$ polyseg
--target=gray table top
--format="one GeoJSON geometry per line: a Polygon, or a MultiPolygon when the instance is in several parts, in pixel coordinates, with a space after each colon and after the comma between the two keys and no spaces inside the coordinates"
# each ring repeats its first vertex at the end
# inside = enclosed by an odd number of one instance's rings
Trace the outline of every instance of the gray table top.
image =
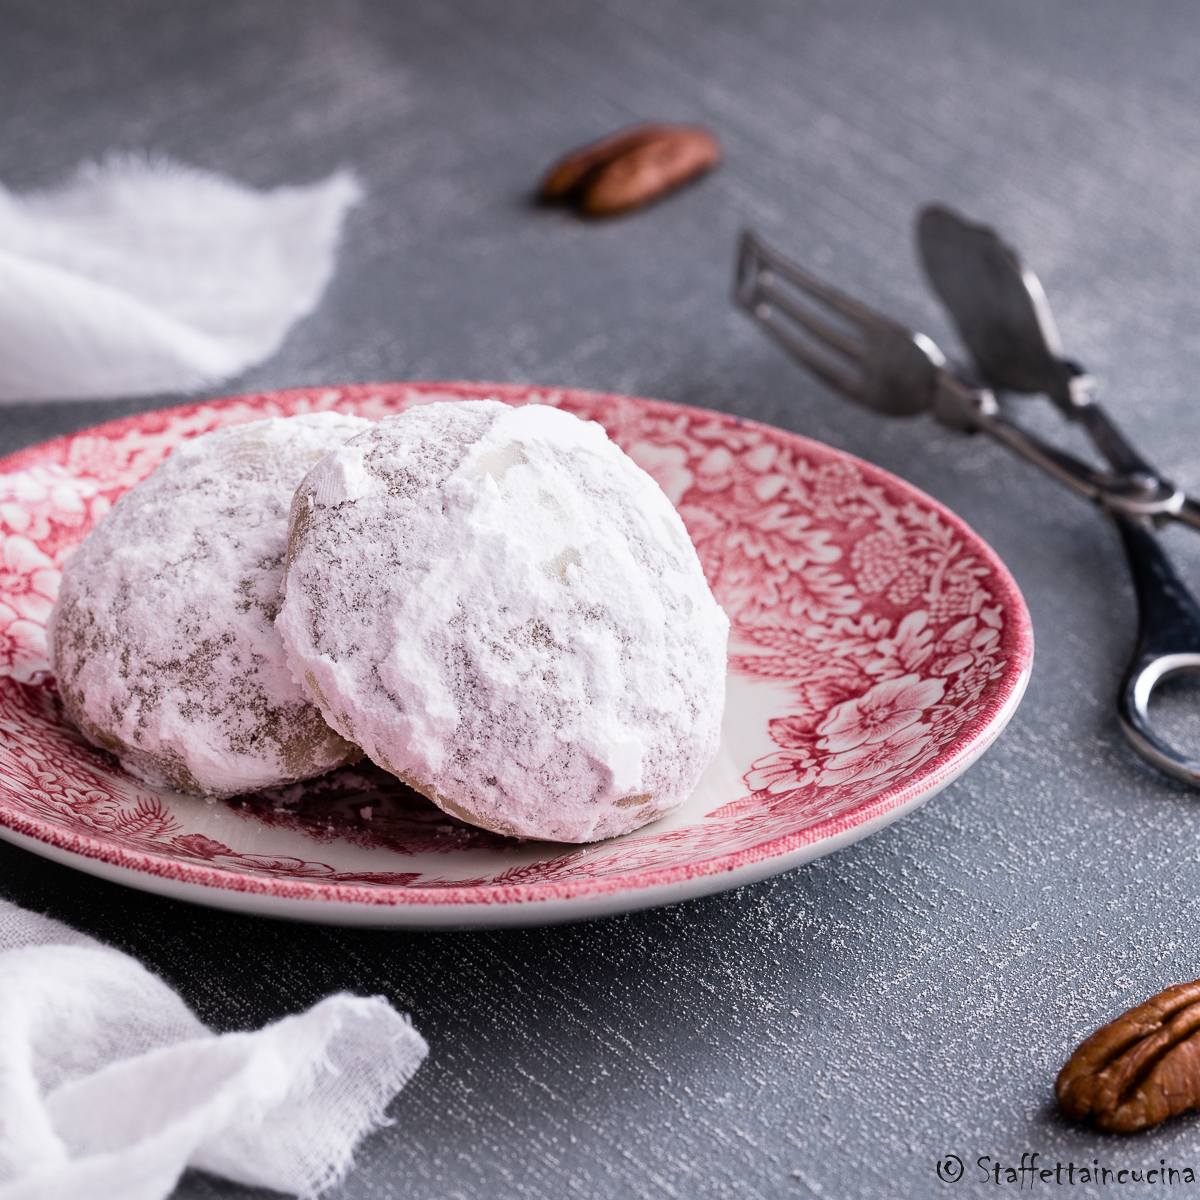
{"type": "MultiPolygon", "coordinates": [[[[980,1192],[979,1157],[1129,1167],[1200,1166],[1200,1118],[1183,1117],[1137,1139],[1113,1139],[1063,1122],[1051,1099],[1054,1073],[1083,1034],[1164,986],[1199,975],[1200,811],[1197,795],[1150,772],[1123,744],[1112,699],[1134,633],[1134,603],[1115,541],[1096,512],[999,449],[917,420],[891,423],[837,401],[769,344],[727,300],[735,234],[748,224],[843,288],[953,347],[954,341],[915,267],[909,227],[917,205],[938,198],[999,227],[1042,275],[1070,353],[1087,363],[1131,438],[1183,486],[1200,488],[1200,418],[1187,377],[1200,352],[1200,240],[1194,232],[1200,189],[1200,12],[1185,3],[820,0],[352,1],[240,0],[164,6],[145,0],[0,1],[0,181],[13,190],[50,185],[109,148],[155,150],[263,186],[314,179],[349,164],[366,184],[327,297],[273,359],[220,391],[384,378],[472,378],[577,385],[660,397],[760,418],[847,449],[912,481],[960,513],[1008,562],[1031,608],[1039,649],[1029,693],[1008,731],[975,768],[919,811],[861,844],[757,886],[676,907],[570,927],[432,936],[301,927],[195,908],[107,885],[0,844],[0,892],[138,954],[218,1029],[252,1028],[339,989],[387,995],[430,1039],[431,1058],[391,1108],[396,1123],[368,1141],[338,1197],[882,1196],[980,1192]],[[665,205],[597,226],[529,206],[530,184],[563,149],[638,118],[701,120],[720,132],[728,157],[720,172],[665,205]],[[952,1152],[968,1164],[959,1185],[939,1183],[934,1162],[952,1152]]],[[[176,397],[151,400],[23,405],[0,409],[0,452],[176,397]]],[[[177,1196],[250,1196],[250,1191],[191,1173],[177,1196]]],[[[1185,532],[1167,539],[1187,575],[1200,580],[1200,544],[1185,532]]]]}

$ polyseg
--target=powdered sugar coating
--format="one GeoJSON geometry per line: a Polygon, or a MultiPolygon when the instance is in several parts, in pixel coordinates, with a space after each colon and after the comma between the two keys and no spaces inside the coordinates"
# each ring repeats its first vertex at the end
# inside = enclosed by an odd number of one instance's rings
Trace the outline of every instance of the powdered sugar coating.
{"type": "Polygon", "coordinates": [[[371,425],[359,417],[322,413],[258,421],[207,434],[180,445],[157,470],[123,496],[67,560],[51,630],[55,672],[68,716],[90,741],[117,754],[128,771],[147,781],[185,791],[225,796],[306,779],[361,757],[361,751],[331,730],[291,676],[274,620],[280,605],[290,502],[296,487],[319,459],[371,425]]]}
{"type": "Polygon", "coordinates": [[[682,803],[717,750],[723,706],[728,619],[713,599],[682,521],[657,484],[610,441],[601,427],[547,406],[510,407],[493,400],[424,405],[382,421],[317,464],[297,491],[292,510],[285,602],[278,621],[290,662],[331,724],[377,762],[459,817],[499,833],[574,842],[613,836],[638,827],[682,803]]]}

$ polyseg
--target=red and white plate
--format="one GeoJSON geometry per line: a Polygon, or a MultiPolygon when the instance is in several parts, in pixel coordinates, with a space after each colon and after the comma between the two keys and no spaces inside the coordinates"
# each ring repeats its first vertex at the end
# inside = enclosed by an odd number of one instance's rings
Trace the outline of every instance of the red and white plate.
{"type": "Polygon", "coordinates": [[[1029,615],[1015,583],[995,553],[951,511],[890,474],[820,443],[741,419],[667,403],[592,392],[490,384],[420,383],[308,388],[206,402],[130,417],[36,446],[0,461],[0,837],[87,872],[155,893],[250,913],[332,923],[416,928],[521,925],[600,916],[696,897],[767,877],[849,844],[923,803],[970,766],[1002,731],[1026,688],[1033,648],[1029,615]],[[726,717],[720,753],[689,800],[675,813],[628,836],[581,847],[505,838],[458,823],[381,771],[354,767],[295,788],[218,803],[149,787],[125,774],[113,758],[90,747],[63,721],[46,660],[45,629],[64,557],[116,500],[186,438],[251,419],[329,409],[376,418],[431,401],[482,397],[554,405],[596,422],[658,481],[684,517],[714,591],[732,621],[726,717]]]}

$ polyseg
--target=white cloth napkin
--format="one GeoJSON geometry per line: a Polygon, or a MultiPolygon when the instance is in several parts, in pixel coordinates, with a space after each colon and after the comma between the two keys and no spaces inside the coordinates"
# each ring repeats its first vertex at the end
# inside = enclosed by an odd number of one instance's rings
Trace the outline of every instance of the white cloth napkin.
{"type": "Polygon", "coordinates": [[[363,1135],[380,1124],[388,1101],[413,1075],[428,1051],[423,1038],[383,999],[338,995],[256,1032],[213,1035],[167,985],[131,958],[59,923],[0,900],[0,1200],[157,1200],[168,1195],[187,1165],[239,1182],[308,1197],[336,1183],[350,1166],[353,1148],[363,1135]]]}
{"type": "Polygon", "coordinates": [[[340,172],[319,184],[260,192],[210,173],[160,160],[116,156],[81,168],[71,182],[58,190],[17,196],[0,187],[0,401],[99,398],[192,390],[221,381],[275,353],[291,324],[314,308],[331,276],[343,216],[362,194],[352,174],[340,172]]]}

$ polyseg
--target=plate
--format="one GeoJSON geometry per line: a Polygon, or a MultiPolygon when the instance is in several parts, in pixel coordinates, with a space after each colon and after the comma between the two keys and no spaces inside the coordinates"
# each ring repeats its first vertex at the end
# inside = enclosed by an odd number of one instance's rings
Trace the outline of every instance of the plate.
{"type": "Polygon", "coordinates": [[[122,419],[27,449],[0,462],[0,837],[91,874],[159,894],[248,913],[338,924],[410,928],[529,925],[614,914],[717,892],[784,871],[860,839],[920,805],[966,770],[997,737],[1019,704],[1033,659],[1030,618],[1016,584],[996,554],[947,508],[890,474],[828,446],[739,418],[662,402],[586,391],[468,383],[396,383],[307,388],[203,402],[122,419]],[[248,420],[329,409],[376,419],[420,403],[481,397],[553,405],[596,422],[659,483],[683,516],[716,596],[731,618],[728,697],[720,751],[690,799],[674,813],[627,836],[582,847],[507,839],[457,822],[380,770],[354,767],[296,787],[219,802],[152,788],[128,775],[64,724],[46,659],[45,626],[65,556],[115,501],[186,438],[248,420]]]}

